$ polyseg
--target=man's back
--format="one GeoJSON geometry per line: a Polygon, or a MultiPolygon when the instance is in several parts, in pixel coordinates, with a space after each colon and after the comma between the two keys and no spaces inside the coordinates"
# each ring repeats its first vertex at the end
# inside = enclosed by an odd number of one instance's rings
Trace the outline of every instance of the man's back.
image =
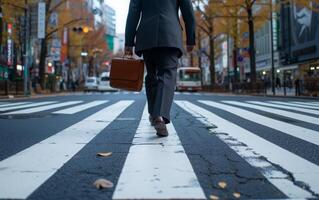
{"type": "Polygon", "coordinates": [[[187,45],[195,45],[195,20],[192,5],[190,0],[131,0],[129,14],[127,19],[126,34],[126,46],[136,46],[136,50],[137,54],[141,54],[141,51],[157,47],[174,47],[183,51],[182,38],[182,29],[179,20],[178,12],[180,7],[185,23],[187,35],[187,45]],[[136,36],[136,44],[134,40],[136,36]]]}

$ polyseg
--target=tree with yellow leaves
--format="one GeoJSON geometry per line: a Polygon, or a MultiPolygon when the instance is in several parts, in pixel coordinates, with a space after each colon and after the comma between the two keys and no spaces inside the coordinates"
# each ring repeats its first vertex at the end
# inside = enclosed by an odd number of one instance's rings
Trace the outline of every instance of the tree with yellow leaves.
{"type": "Polygon", "coordinates": [[[208,37],[209,41],[209,53],[201,51],[200,42],[198,42],[199,48],[202,54],[203,52],[208,58],[209,56],[210,64],[210,68],[209,66],[210,71],[211,85],[209,86],[213,87],[215,83],[216,79],[215,74],[215,60],[216,56],[215,54],[218,49],[215,44],[216,40],[222,32],[221,33],[222,28],[224,25],[222,21],[221,20],[217,20],[218,16],[218,15],[222,15],[225,11],[225,7],[220,7],[220,5],[215,3],[217,2],[213,0],[193,0],[193,4],[194,3],[196,8],[196,12],[197,24],[199,28],[197,36],[205,38],[204,37],[208,37]]]}
{"type": "MultiPolygon", "coordinates": [[[[210,34],[212,38],[221,32],[225,33],[234,39],[234,56],[237,57],[236,53],[236,49],[240,43],[241,38],[239,36],[245,32],[249,32],[249,43],[250,65],[251,69],[250,78],[252,83],[256,83],[256,69],[255,46],[255,30],[262,26],[267,20],[271,20],[273,12],[278,12],[282,3],[289,2],[292,0],[282,0],[280,1],[274,0],[202,0],[193,0],[197,9],[202,13],[201,18],[199,18],[199,26],[202,30],[204,25],[208,31],[207,34],[210,34]],[[226,26],[215,26],[215,24],[218,24],[226,26]]],[[[316,11],[317,8],[311,5],[315,4],[319,5],[319,0],[294,0],[294,3],[302,7],[306,7],[316,11]]],[[[233,67],[237,68],[236,59],[233,67]]],[[[211,61],[211,65],[215,62],[211,61]]],[[[237,71],[235,68],[235,74],[237,71]]]]}

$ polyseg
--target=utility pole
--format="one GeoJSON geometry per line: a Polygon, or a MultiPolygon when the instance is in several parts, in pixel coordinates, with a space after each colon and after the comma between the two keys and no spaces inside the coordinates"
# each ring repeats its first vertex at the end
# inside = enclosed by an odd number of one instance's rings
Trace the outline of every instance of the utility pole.
{"type": "Polygon", "coordinates": [[[29,25],[29,13],[28,0],[25,0],[25,16],[24,21],[25,19],[25,30],[24,51],[24,88],[24,96],[29,95],[29,68],[28,64],[29,56],[29,33],[30,28],[29,25]]]}
{"type": "Polygon", "coordinates": [[[2,51],[2,20],[3,16],[2,11],[2,1],[0,0],[0,54],[2,51]]]}

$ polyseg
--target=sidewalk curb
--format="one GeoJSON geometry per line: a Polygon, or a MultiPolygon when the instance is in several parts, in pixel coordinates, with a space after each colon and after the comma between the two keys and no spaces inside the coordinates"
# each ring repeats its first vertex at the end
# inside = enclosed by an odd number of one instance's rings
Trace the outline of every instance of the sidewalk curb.
{"type": "Polygon", "coordinates": [[[16,95],[18,96],[12,95],[4,96],[0,96],[0,103],[1,101],[14,100],[12,101],[19,100],[32,99],[36,99],[50,97],[67,96],[75,95],[80,93],[82,92],[72,92],[68,93],[64,92],[66,93],[62,93],[46,94],[39,94],[24,96],[26,95],[16,95]]]}
{"type": "Polygon", "coordinates": [[[268,95],[262,94],[243,94],[227,93],[221,93],[209,92],[205,91],[207,92],[199,92],[202,94],[209,94],[223,96],[240,96],[245,97],[249,96],[256,97],[265,97],[280,98],[284,98],[299,99],[316,100],[318,100],[319,102],[319,97],[305,96],[292,96],[276,95],[272,95],[266,94],[268,95]]]}
{"type": "Polygon", "coordinates": [[[297,99],[301,99],[314,100],[318,100],[319,102],[319,97],[305,96],[291,96],[277,95],[273,96],[275,95],[261,95],[255,94],[257,95],[251,95],[254,96],[261,96],[266,97],[281,98],[286,98],[297,99]]]}

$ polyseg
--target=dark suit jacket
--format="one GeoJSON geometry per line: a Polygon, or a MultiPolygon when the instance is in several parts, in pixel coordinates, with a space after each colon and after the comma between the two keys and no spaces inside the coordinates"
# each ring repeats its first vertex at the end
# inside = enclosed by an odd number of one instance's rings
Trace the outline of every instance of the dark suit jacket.
{"type": "Polygon", "coordinates": [[[140,56],[144,50],[160,47],[171,47],[178,48],[182,53],[183,51],[182,28],[179,19],[178,13],[180,8],[185,23],[187,40],[187,45],[195,45],[195,30],[196,24],[191,0],[131,0],[126,24],[125,45],[131,47],[135,46],[135,53],[140,56]]]}

